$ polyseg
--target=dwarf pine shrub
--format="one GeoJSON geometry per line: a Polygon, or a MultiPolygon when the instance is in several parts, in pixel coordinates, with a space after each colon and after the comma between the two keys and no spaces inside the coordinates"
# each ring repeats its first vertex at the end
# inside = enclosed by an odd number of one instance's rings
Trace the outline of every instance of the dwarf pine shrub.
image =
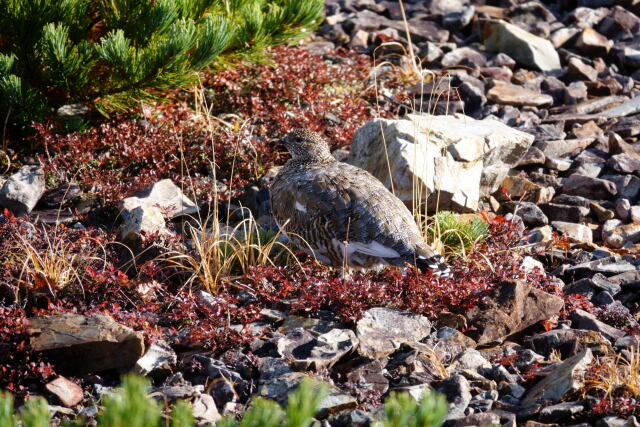
{"type": "MultiPolygon", "coordinates": [[[[302,381],[295,391],[289,394],[287,407],[283,409],[276,402],[262,398],[256,398],[239,421],[231,417],[226,417],[215,423],[219,427],[308,427],[315,424],[313,418],[320,404],[326,395],[326,388],[307,378],[302,381]]],[[[104,406],[97,420],[97,427],[158,427],[167,425],[166,420],[162,419],[162,411],[159,404],[147,396],[149,385],[148,380],[133,376],[126,376],[123,381],[123,387],[102,401],[104,406]]],[[[433,393],[425,393],[418,403],[408,394],[392,394],[385,403],[385,418],[375,425],[381,427],[394,426],[423,427],[441,427],[446,415],[448,406],[444,396],[433,393]]],[[[22,410],[15,414],[11,395],[7,393],[0,393],[0,426],[5,427],[47,427],[51,419],[46,401],[41,397],[29,399],[22,410]]],[[[189,404],[179,401],[170,412],[171,427],[185,427],[195,425],[189,404]]],[[[81,420],[76,420],[65,425],[85,425],[81,420]]]]}
{"type": "Polygon", "coordinates": [[[195,81],[197,73],[222,55],[226,58],[254,58],[266,47],[299,39],[318,22],[323,10],[323,0],[0,0],[0,118],[7,123],[23,125],[40,118],[63,105],[77,103],[92,106],[105,115],[137,105],[139,101],[159,98],[163,90],[185,86],[195,81]]]}

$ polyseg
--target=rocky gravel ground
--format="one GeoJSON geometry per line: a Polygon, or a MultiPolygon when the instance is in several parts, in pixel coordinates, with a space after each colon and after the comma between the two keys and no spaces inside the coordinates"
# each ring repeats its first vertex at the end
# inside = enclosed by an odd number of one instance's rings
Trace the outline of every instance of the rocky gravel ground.
{"type": "MultiPolygon", "coordinates": [[[[331,391],[317,417],[326,426],[366,426],[380,415],[382,398],[392,390],[418,396],[431,389],[444,393],[451,406],[446,425],[563,425],[636,426],[640,412],[640,324],[640,127],[640,4],[635,0],[562,0],[547,2],[433,0],[397,2],[368,0],[328,0],[325,21],[306,48],[321,55],[338,47],[357,48],[376,58],[378,73],[397,73],[413,83],[409,101],[395,99],[380,86],[381,96],[408,114],[398,119],[374,119],[357,130],[350,149],[336,154],[347,161],[365,168],[388,184],[393,179],[399,197],[411,204],[416,181],[426,188],[425,204],[462,213],[483,211],[506,216],[518,227],[522,270],[545,275],[563,292],[559,296],[514,279],[497,284],[478,306],[462,314],[442,313],[435,319],[393,308],[371,307],[353,324],[340,323],[333,312],[322,312],[311,318],[293,314],[279,306],[261,310],[262,320],[250,324],[260,336],[248,344],[249,351],[231,350],[222,354],[179,349],[158,341],[145,348],[144,336],[104,315],[63,314],[31,320],[29,334],[32,348],[55,362],[61,376],[45,385],[59,419],[78,413],[91,419],[98,412],[99,398],[118,384],[108,376],[86,375],[82,387],[68,379],[96,372],[132,369],[155,380],[155,390],[170,400],[189,399],[203,424],[240,411],[253,394],[285,402],[288,394],[306,375],[327,383],[331,391]],[[571,304],[570,316],[562,316],[571,304]]],[[[122,240],[141,231],[164,232],[166,219],[194,211],[198,207],[167,179],[121,204],[122,240]]],[[[19,214],[31,211],[45,193],[44,175],[36,166],[26,166],[6,180],[0,192],[0,204],[19,214]]],[[[266,212],[264,191],[254,191],[256,216],[266,212]]],[[[215,304],[215,297],[202,290],[201,304],[215,304]]]]}

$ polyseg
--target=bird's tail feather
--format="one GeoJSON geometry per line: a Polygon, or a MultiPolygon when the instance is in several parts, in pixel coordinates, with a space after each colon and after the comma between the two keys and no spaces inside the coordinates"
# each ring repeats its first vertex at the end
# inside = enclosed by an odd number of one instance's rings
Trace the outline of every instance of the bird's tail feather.
{"type": "Polygon", "coordinates": [[[416,265],[423,273],[428,270],[432,270],[434,274],[443,277],[453,277],[450,269],[441,255],[435,253],[430,256],[423,256],[421,255],[416,257],[416,265]]]}

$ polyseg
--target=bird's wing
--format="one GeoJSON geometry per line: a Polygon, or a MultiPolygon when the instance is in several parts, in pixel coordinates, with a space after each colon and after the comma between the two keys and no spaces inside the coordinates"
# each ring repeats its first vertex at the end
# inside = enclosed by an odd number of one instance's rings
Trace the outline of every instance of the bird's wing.
{"type": "Polygon", "coordinates": [[[306,239],[348,242],[352,249],[364,254],[384,258],[404,258],[415,253],[417,248],[425,246],[413,217],[403,203],[385,188],[383,184],[367,172],[351,165],[337,162],[319,167],[308,167],[276,182],[272,188],[272,210],[279,223],[288,221],[287,230],[301,235],[306,239]]]}

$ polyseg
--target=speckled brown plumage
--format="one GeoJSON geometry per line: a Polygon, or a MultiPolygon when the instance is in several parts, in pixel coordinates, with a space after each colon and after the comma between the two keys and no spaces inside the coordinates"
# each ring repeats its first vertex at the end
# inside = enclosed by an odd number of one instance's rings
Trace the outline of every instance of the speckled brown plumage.
{"type": "Polygon", "coordinates": [[[423,271],[428,268],[435,270],[438,274],[448,275],[449,271],[441,257],[425,243],[411,213],[401,201],[385,188],[383,184],[369,173],[354,166],[336,161],[330,153],[328,145],[318,134],[305,130],[294,130],[281,140],[293,157],[279,171],[271,186],[271,207],[275,219],[297,246],[316,257],[320,261],[338,267],[371,269],[387,265],[403,266],[407,263],[416,265],[423,271]]]}

